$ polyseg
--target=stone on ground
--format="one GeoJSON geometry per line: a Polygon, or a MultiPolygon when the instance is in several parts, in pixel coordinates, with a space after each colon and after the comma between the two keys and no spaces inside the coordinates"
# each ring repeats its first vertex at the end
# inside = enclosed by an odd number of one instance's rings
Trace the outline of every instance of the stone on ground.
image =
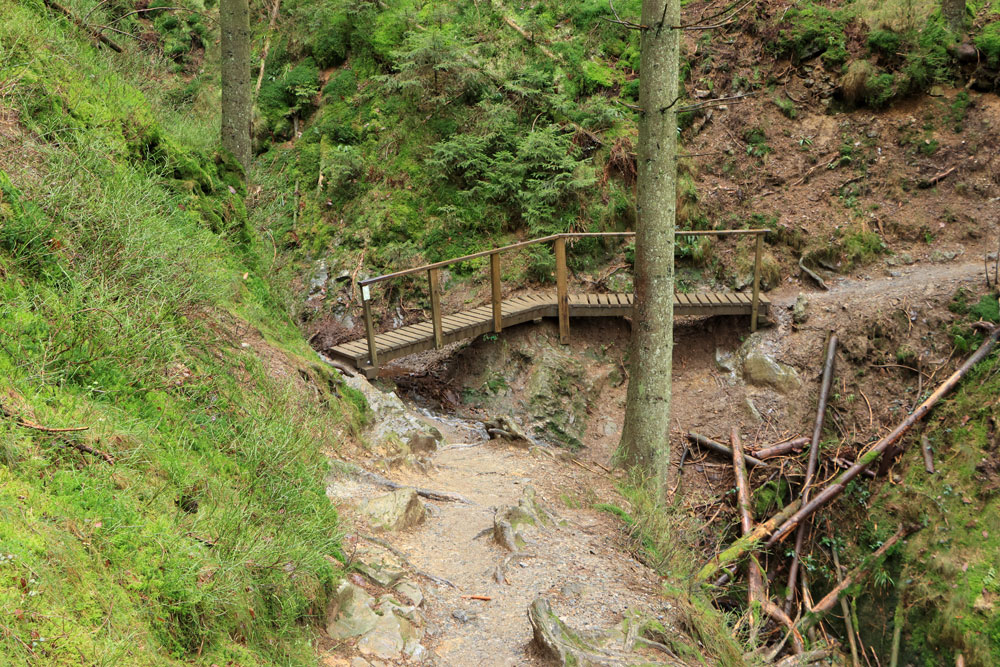
{"type": "Polygon", "coordinates": [[[361,588],[345,580],[339,586],[334,595],[327,612],[327,633],[334,639],[344,639],[363,635],[373,629],[378,621],[378,617],[372,609],[373,597],[369,595],[361,588]]]}
{"type": "Polygon", "coordinates": [[[413,527],[424,521],[426,517],[426,509],[413,488],[403,488],[367,501],[361,505],[360,509],[363,514],[367,515],[372,526],[378,529],[389,531],[398,531],[413,527]]]}

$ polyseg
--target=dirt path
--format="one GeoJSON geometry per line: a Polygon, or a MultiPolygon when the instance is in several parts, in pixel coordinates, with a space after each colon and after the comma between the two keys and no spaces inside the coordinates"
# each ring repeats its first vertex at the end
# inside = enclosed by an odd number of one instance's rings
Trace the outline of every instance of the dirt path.
{"type": "MultiPolygon", "coordinates": [[[[421,525],[396,533],[376,533],[355,513],[353,535],[376,535],[402,553],[416,569],[447,580],[455,587],[415,577],[425,596],[420,610],[426,624],[424,664],[457,666],[490,665],[546,665],[552,662],[533,644],[527,609],[537,597],[546,597],[565,624],[584,634],[605,631],[620,623],[629,612],[670,625],[670,605],[660,596],[660,578],[632,556],[620,520],[592,507],[599,502],[624,505],[610,477],[591,463],[589,470],[557,457],[556,452],[494,440],[482,441],[470,431],[437,421],[445,437],[444,445],[426,461],[425,472],[413,466],[402,466],[387,474],[397,483],[460,495],[469,503],[425,501],[429,515],[421,525]],[[492,538],[496,510],[518,505],[530,487],[538,503],[557,518],[557,525],[519,526],[525,542],[515,554],[502,547],[492,538]],[[470,595],[485,596],[490,600],[469,599],[470,595]]],[[[332,482],[329,492],[338,502],[354,504],[386,492],[385,488],[355,477],[332,482]]],[[[365,558],[376,560],[400,556],[362,539],[365,558]]],[[[365,662],[347,663],[352,665],[398,663],[367,654],[365,662]]]]}

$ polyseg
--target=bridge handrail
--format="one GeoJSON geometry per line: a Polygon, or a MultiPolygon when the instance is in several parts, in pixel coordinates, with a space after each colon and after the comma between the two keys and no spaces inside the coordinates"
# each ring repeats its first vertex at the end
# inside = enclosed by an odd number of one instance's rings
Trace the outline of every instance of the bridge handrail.
{"type": "MultiPolygon", "coordinates": [[[[569,343],[569,311],[566,242],[573,239],[599,237],[625,237],[634,236],[636,232],[579,232],[555,234],[396,272],[358,281],[361,288],[368,351],[371,366],[377,369],[378,363],[374,324],[372,319],[370,285],[392,279],[427,271],[431,307],[431,319],[434,333],[435,347],[439,349],[443,346],[443,332],[440,302],[440,269],[455,264],[483,257],[490,256],[491,299],[495,332],[499,333],[502,328],[502,304],[500,255],[506,252],[541,243],[553,242],[555,251],[558,315],[559,319],[560,342],[569,343]]],[[[770,229],[747,229],[743,230],[676,230],[674,236],[729,236],[752,235],[756,237],[751,322],[751,331],[756,331],[758,314],[760,266],[763,239],[770,229]]]]}
{"type": "MultiPolygon", "coordinates": [[[[532,245],[554,241],[561,238],[566,239],[597,237],[625,237],[634,236],[636,232],[580,232],[576,233],[563,233],[551,235],[474,253],[456,258],[445,260],[370,278],[365,279],[358,282],[359,286],[371,285],[383,281],[423,272],[432,269],[442,268],[455,264],[495,254],[500,254],[532,245]]],[[[748,229],[744,230],[675,230],[675,236],[717,236],[740,235],[764,235],[771,231],[767,229],[748,229]]]]}

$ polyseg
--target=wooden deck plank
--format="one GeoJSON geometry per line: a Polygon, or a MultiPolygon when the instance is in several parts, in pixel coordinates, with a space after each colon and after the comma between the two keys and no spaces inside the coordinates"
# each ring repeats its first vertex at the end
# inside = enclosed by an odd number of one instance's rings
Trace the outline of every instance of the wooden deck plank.
{"type": "MultiPolygon", "coordinates": [[[[675,292],[674,301],[675,311],[682,315],[706,316],[715,314],[743,316],[750,314],[752,296],[749,292],[711,291],[687,293],[675,292]]],[[[380,361],[387,361],[418,352],[434,348],[433,324],[426,320],[377,334],[376,341],[380,361]]],[[[556,297],[553,291],[523,293],[501,301],[501,317],[505,328],[543,317],[555,317],[557,313],[556,297]]],[[[442,317],[443,340],[446,344],[470,339],[493,330],[492,304],[485,304],[442,317]]],[[[569,295],[571,314],[577,317],[610,316],[629,315],[634,303],[634,293],[580,293],[569,295]]],[[[331,354],[360,368],[368,363],[367,341],[363,338],[339,344],[330,349],[331,354]]],[[[761,294],[759,303],[761,314],[767,314],[771,302],[761,294]]]]}

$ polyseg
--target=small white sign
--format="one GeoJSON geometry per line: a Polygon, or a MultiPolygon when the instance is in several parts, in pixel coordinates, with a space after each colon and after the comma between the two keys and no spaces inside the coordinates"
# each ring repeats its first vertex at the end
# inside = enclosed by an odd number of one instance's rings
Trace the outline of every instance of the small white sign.
{"type": "Polygon", "coordinates": [[[362,296],[364,301],[369,301],[370,299],[370,291],[368,286],[364,285],[363,287],[362,285],[362,296]]]}

